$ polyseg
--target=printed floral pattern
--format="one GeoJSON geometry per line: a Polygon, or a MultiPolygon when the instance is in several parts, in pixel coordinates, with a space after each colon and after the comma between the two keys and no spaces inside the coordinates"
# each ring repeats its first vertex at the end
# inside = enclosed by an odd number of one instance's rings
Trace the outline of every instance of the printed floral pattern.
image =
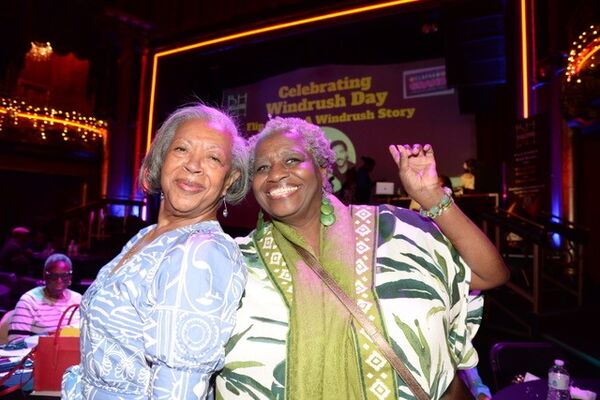
{"type": "MultiPolygon", "coordinates": [[[[476,366],[479,357],[470,342],[481,319],[482,301],[472,301],[469,308],[469,291],[470,271],[456,252],[434,223],[409,210],[384,205],[379,207],[378,238],[374,276],[374,296],[385,325],[386,333],[397,353],[415,375],[417,380],[434,399],[439,399],[453,378],[455,369],[476,366]]],[[[217,399],[285,399],[285,365],[288,330],[288,311],[285,299],[275,281],[261,262],[250,235],[237,240],[248,264],[249,278],[232,339],[227,345],[225,366],[216,383],[217,399]]],[[[398,376],[397,387],[390,390],[374,387],[365,389],[365,393],[379,393],[382,399],[415,399],[408,388],[398,376]]],[[[377,363],[375,359],[363,359],[361,363],[377,363]]]]}
{"type": "Polygon", "coordinates": [[[63,378],[62,399],[205,399],[208,393],[210,377],[214,371],[223,367],[224,347],[235,323],[235,313],[244,289],[246,274],[243,258],[235,242],[223,232],[216,220],[179,228],[163,234],[130,259],[112,275],[111,271],[128,250],[153,227],[144,228],[124,248],[121,254],[100,270],[96,280],[87,291],[81,303],[81,364],[70,369],[63,378]]]}

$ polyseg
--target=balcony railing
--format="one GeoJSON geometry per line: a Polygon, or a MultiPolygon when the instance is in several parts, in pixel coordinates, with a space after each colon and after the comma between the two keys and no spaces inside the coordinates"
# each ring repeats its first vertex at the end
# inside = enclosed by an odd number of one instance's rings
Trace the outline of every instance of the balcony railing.
{"type": "Polygon", "coordinates": [[[532,311],[536,314],[559,307],[565,307],[565,302],[551,301],[545,293],[553,293],[555,297],[563,299],[565,295],[572,298],[577,306],[583,305],[583,280],[583,246],[587,239],[588,233],[587,229],[555,217],[542,215],[539,220],[533,221],[505,210],[497,208],[494,212],[485,212],[481,215],[483,229],[494,241],[497,248],[511,269],[511,278],[506,286],[532,305],[532,311]]]}
{"type": "Polygon", "coordinates": [[[81,206],[66,210],[64,214],[64,231],[63,244],[65,248],[68,248],[68,244],[73,240],[80,246],[89,251],[92,247],[93,240],[104,240],[115,234],[125,234],[129,232],[129,226],[135,224],[137,229],[146,205],[143,200],[124,199],[104,198],[81,206]]]}

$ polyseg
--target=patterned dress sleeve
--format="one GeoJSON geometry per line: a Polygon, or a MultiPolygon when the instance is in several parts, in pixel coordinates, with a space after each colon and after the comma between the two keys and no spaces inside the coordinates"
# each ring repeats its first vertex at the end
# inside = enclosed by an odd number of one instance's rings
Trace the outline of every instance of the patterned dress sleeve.
{"type": "Polygon", "coordinates": [[[450,346],[456,359],[458,369],[468,369],[476,366],[478,362],[478,354],[472,342],[481,322],[483,309],[483,297],[471,295],[469,292],[471,277],[471,271],[454,247],[448,242],[452,260],[448,260],[455,266],[455,277],[449,276],[449,285],[452,301],[451,317],[449,333],[450,346]]]}
{"type": "MultiPolygon", "coordinates": [[[[447,342],[442,348],[433,342],[427,343],[431,349],[431,365],[438,365],[438,360],[447,361],[455,368],[464,369],[475,366],[479,359],[471,340],[480,320],[481,308],[470,308],[468,299],[471,276],[471,271],[449,240],[432,220],[422,217],[417,213],[404,209],[386,205],[380,206],[378,262],[382,268],[381,283],[377,287],[378,296],[381,300],[386,285],[400,287],[406,292],[407,287],[412,290],[411,299],[404,302],[414,304],[415,314],[419,309],[427,310],[426,316],[418,321],[430,327],[431,333],[435,332],[439,325],[429,325],[441,314],[442,306],[444,315],[443,328],[447,342]],[[384,283],[384,274],[386,270],[397,270],[402,271],[394,284],[384,283]],[[436,352],[441,350],[444,355],[439,359],[436,352]],[[419,298],[422,300],[422,308],[417,307],[419,298]]],[[[388,323],[388,329],[394,326],[388,323]]],[[[403,332],[397,335],[402,338],[403,332]]],[[[409,317],[403,316],[405,321],[409,317]]]]}
{"type": "Polygon", "coordinates": [[[240,254],[234,242],[212,234],[194,233],[181,243],[175,243],[162,259],[149,294],[149,300],[152,305],[144,331],[146,355],[152,365],[152,399],[203,399],[207,397],[210,377],[215,370],[222,368],[224,360],[224,346],[231,334],[235,320],[235,315],[245,282],[245,272],[240,254]]]}

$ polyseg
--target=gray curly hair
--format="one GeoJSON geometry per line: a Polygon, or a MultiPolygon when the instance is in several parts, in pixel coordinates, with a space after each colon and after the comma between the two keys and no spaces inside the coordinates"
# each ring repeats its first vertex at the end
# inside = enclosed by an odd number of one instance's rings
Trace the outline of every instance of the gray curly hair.
{"type": "MultiPolygon", "coordinates": [[[[255,172],[255,155],[257,144],[263,139],[270,136],[275,133],[284,132],[296,132],[301,135],[305,149],[311,154],[314,161],[319,168],[325,168],[327,174],[331,174],[333,170],[333,165],[335,161],[335,156],[333,151],[331,150],[329,142],[321,128],[302,119],[290,117],[288,118],[276,117],[269,120],[261,131],[249,139],[250,155],[249,163],[251,175],[255,172]]],[[[325,179],[323,183],[326,190],[331,191],[330,183],[325,179]]]]}
{"type": "Polygon", "coordinates": [[[142,164],[139,176],[139,185],[148,193],[155,194],[161,192],[161,172],[168,149],[172,142],[176,132],[181,125],[190,120],[199,120],[220,125],[232,138],[232,165],[230,173],[234,171],[239,171],[241,176],[228,188],[224,200],[228,203],[235,204],[240,202],[245,196],[249,188],[248,153],[247,142],[240,134],[233,118],[224,111],[198,102],[190,105],[179,108],[169,116],[158,130],[149,151],[142,164]]]}
{"type": "Polygon", "coordinates": [[[54,263],[62,261],[66,263],[71,271],[72,271],[72,262],[70,258],[64,254],[60,253],[55,253],[51,255],[45,260],[44,267],[44,272],[46,272],[49,267],[54,263]]]}

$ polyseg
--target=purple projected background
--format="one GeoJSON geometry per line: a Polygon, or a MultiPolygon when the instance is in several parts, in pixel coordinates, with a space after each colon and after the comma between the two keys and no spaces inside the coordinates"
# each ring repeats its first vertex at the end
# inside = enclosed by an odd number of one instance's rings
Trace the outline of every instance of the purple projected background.
{"type": "MultiPolygon", "coordinates": [[[[276,76],[248,85],[226,90],[223,94],[223,102],[238,118],[242,129],[250,135],[260,131],[269,115],[275,116],[304,118],[324,128],[330,139],[346,138],[351,141],[354,151],[350,150],[350,160],[360,160],[360,156],[370,156],[377,161],[372,177],[376,181],[389,181],[395,183],[396,189],[400,186],[396,167],[387,150],[389,143],[429,143],[434,146],[439,173],[454,177],[461,174],[463,161],[476,155],[475,125],[473,116],[459,114],[458,98],[454,91],[446,88],[444,61],[438,59],[413,63],[371,66],[329,65],[298,70],[276,76]]],[[[245,221],[249,214],[244,206],[244,212],[239,217],[245,221]]],[[[255,216],[251,216],[250,227],[255,223],[255,216]]]]}

